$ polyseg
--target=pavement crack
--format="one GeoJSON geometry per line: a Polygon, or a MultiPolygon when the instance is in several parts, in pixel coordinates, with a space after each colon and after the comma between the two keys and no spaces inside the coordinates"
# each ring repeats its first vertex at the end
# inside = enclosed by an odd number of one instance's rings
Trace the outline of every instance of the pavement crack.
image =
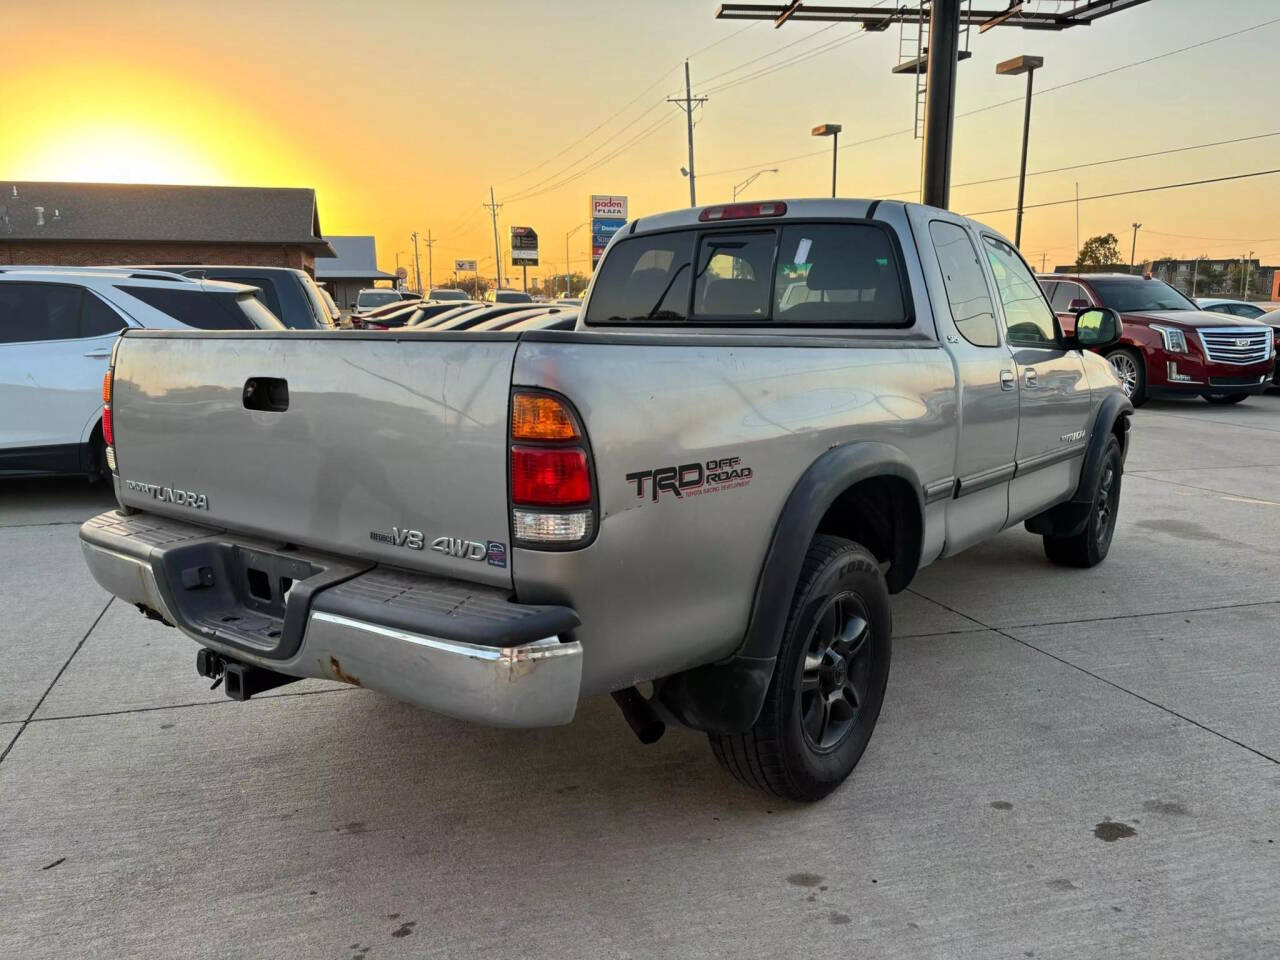
{"type": "Polygon", "coordinates": [[[79,526],[83,524],[83,521],[75,520],[77,521],[54,521],[35,523],[0,524],[0,530],[7,529],[20,529],[70,525],[79,526]]]}
{"type": "MultiPolygon", "coordinates": [[[[198,701],[175,704],[165,704],[108,711],[102,711],[34,718],[22,723],[45,723],[59,721],[105,717],[191,708],[229,705],[240,702],[228,698],[219,700],[198,701]]],[[[346,686],[339,688],[266,694],[252,699],[260,702],[294,697],[355,692],[357,688],[346,686]]]]}
{"type": "MultiPolygon", "coordinates": [[[[1280,759],[1228,735],[1120,684],[1009,633],[1008,630],[1020,628],[1016,626],[1003,628],[986,625],[937,600],[928,597],[914,590],[909,591],[956,614],[980,625],[990,631],[1062,664],[1219,738],[1280,766],[1280,759]]],[[[1139,614],[1122,617],[1095,618],[1091,620],[1069,621],[1045,625],[1062,625],[1112,619],[1127,619],[1131,616],[1158,616],[1176,613],[1198,612],[1235,607],[1256,606],[1265,605],[1266,601],[1251,603],[1226,605],[1222,607],[1208,607],[1197,610],[1173,611],[1149,614],[1139,614]]]]}
{"type": "Polygon", "coordinates": [[[20,738],[34,716],[68,667],[99,623],[115,598],[111,596],[91,624],[32,709],[12,739],[0,754],[0,764],[4,761],[20,738]]]}
{"type": "Polygon", "coordinates": [[[1258,497],[1215,488],[1211,488],[1153,476],[1146,475],[1142,472],[1130,472],[1128,475],[1142,478],[1154,482],[1207,492],[1244,501],[1280,506],[1280,502],[1263,497],[1258,497]]]}

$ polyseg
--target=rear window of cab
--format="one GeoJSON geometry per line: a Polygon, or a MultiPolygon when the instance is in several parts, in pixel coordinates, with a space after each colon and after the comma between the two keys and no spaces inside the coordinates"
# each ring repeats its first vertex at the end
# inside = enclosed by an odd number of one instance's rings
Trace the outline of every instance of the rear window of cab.
{"type": "Polygon", "coordinates": [[[911,324],[911,312],[902,277],[901,258],[890,230],[882,224],[870,222],[791,222],[767,226],[753,224],[642,235],[619,241],[604,258],[589,301],[586,322],[589,326],[634,325],[748,326],[753,325],[899,327],[911,324]]]}

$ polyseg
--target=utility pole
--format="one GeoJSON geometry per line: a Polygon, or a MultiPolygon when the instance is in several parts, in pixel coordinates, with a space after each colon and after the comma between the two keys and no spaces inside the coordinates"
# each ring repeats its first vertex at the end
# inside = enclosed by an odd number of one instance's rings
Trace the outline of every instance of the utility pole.
{"type": "Polygon", "coordinates": [[[1042,252],[1042,261],[1041,274],[1045,273],[1046,267],[1047,256],[1047,252],[1042,252]]]}
{"type": "Polygon", "coordinates": [[[496,204],[494,197],[494,192],[491,185],[490,192],[490,202],[482,205],[490,210],[492,218],[495,249],[495,256],[497,289],[502,289],[501,266],[501,255],[499,245],[497,223],[497,215],[502,205],[496,204]]]}
{"type": "Polygon", "coordinates": [[[934,0],[930,8],[930,15],[922,173],[922,203],[945,209],[949,204],[952,144],[954,122],[956,77],[959,53],[961,0],[934,0]]]}
{"type": "Polygon", "coordinates": [[[1198,265],[1200,261],[1200,257],[1197,257],[1194,263],[1193,270],[1193,279],[1191,296],[1193,300],[1196,295],[1197,284],[1198,280],[1198,265]]]}
{"type": "Polygon", "coordinates": [[[1133,232],[1133,239],[1131,249],[1130,275],[1134,272],[1134,268],[1136,256],[1136,239],[1137,233],[1142,224],[1138,222],[1132,222],[1133,232]]]}
{"type": "Polygon", "coordinates": [[[431,230],[427,230],[427,240],[424,242],[428,249],[428,282],[427,289],[429,290],[434,286],[433,277],[433,253],[432,249],[434,242],[431,237],[431,230]]]}
{"type": "Polygon", "coordinates": [[[419,234],[415,230],[411,235],[414,245],[415,267],[415,280],[418,294],[422,293],[420,266],[420,256],[418,246],[419,234]]]}
{"type": "Polygon", "coordinates": [[[689,180],[690,194],[690,207],[696,207],[696,178],[694,160],[694,148],[692,112],[694,108],[707,102],[708,97],[693,98],[691,92],[689,62],[686,58],[684,68],[686,87],[686,93],[684,98],[667,98],[668,102],[675,104],[686,112],[688,147],[688,162],[687,175],[689,180]]]}

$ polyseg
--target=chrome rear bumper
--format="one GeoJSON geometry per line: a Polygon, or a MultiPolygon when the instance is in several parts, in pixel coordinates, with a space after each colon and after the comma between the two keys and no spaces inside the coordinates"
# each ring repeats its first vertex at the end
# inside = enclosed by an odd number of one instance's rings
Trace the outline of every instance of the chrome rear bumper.
{"type": "Polygon", "coordinates": [[[561,638],[579,622],[571,609],[514,604],[503,590],[299,551],[215,529],[146,514],[127,516],[112,510],[82,525],[82,551],[94,579],[113,595],[155,613],[199,643],[231,659],[292,676],[337,680],[368,688],[447,716],[494,726],[531,727],[569,723],[576,710],[582,671],[581,643],[561,638]],[[236,578],[242,567],[229,558],[252,564],[274,559],[313,574],[293,582],[274,602],[249,596],[236,578]]]}

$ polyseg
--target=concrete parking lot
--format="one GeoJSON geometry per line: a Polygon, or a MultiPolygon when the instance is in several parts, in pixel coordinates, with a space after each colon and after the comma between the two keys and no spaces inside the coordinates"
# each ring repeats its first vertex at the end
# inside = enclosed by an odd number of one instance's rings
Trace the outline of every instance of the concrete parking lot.
{"type": "Polygon", "coordinates": [[[0,483],[0,957],[584,957],[1088,958],[1093,957],[1280,957],[1280,396],[1222,409],[1197,401],[1151,403],[1136,415],[1117,534],[1108,562],[1090,571],[1059,570],[1045,562],[1038,539],[1018,529],[925,571],[895,603],[895,659],[880,727],[852,780],[822,804],[790,805],[740,788],[716,767],[703,737],[677,729],[652,748],[639,745],[607,697],[586,702],[572,726],[540,731],[483,730],[420,712],[366,691],[309,681],[239,705],[194,676],[195,644],[106,596],[91,580],[80,558],[76,524],[112,502],[80,481],[0,483]]]}

